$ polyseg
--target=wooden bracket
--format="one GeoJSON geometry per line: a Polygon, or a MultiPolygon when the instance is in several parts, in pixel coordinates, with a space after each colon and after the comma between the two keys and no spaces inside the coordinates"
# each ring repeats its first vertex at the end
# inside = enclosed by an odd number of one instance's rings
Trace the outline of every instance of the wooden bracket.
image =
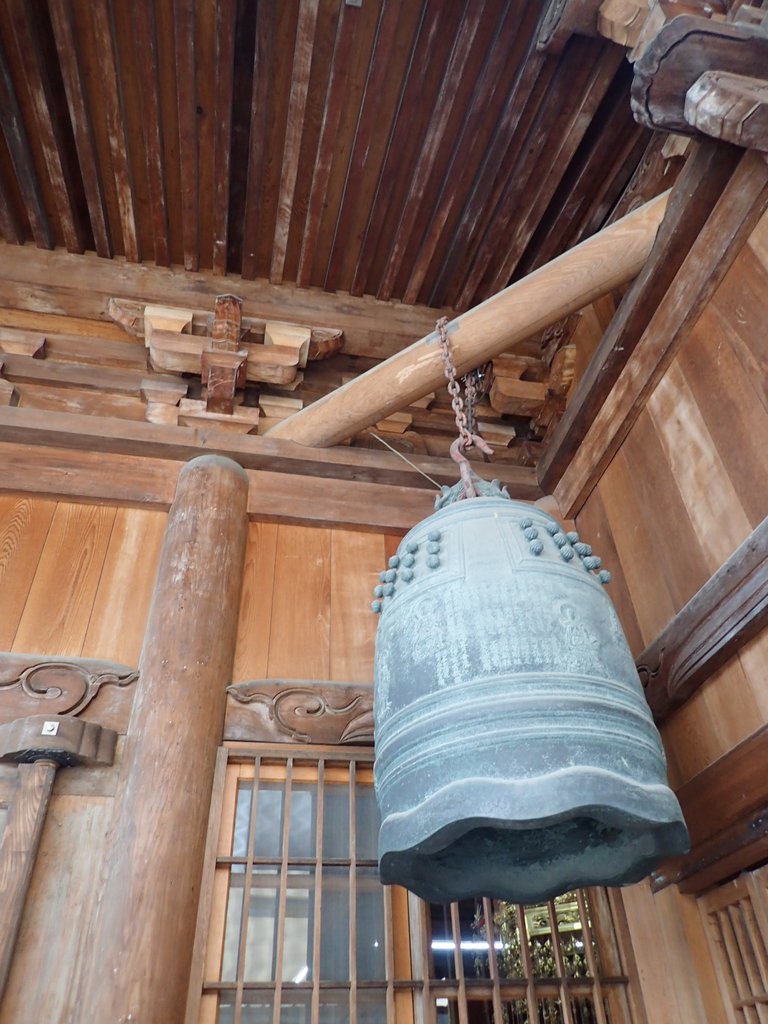
{"type": "Polygon", "coordinates": [[[536,42],[536,49],[552,54],[559,54],[572,34],[577,34],[593,36],[597,34],[597,16],[603,0],[550,0],[541,20],[536,42]]]}
{"type": "Polygon", "coordinates": [[[44,760],[60,766],[104,766],[113,764],[117,737],[117,733],[92,722],[67,716],[49,715],[39,715],[18,719],[0,725],[0,763],[27,763],[44,760]]]}
{"type": "Polygon", "coordinates": [[[705,134],[742,147],[768,152],[768,78],[753,78],[721,71],[708,71],[699,77],[686,94],[684,111],[686,119],[693,127],[705,134]]]}
{"type": "Polygon", "coordinates": [[[764,78],[768,60],[768,36],[761,25],[719,22],[696,16],[680,15],[664,25],[651,41],[635,64],[631,97],[632,107],[636,120],[650,128],[690,135],[699,134],[699,129],[686,118],[686,98],[689,90],[705,72],[715,71],[742,76],[764,78]]]}

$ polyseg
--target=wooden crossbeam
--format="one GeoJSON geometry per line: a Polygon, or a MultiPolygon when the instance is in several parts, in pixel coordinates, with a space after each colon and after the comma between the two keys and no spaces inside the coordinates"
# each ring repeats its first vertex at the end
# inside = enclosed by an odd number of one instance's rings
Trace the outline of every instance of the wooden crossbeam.
{"type": "MultiPolygon", "coordinates": [[[[632,279],[641,270],[650,250],[667,201],[662,196],[451,322],[448,335],[458,374],[464,374],[497,356],[516,343],[585,306],[599,296],[632,279]]],[[[444,370],[436,333],[431,334],[271,429],[270,436],[294,440],[309,446],[322,446],[336,443],[402,409],[444,383],[444,370]]]]}
{"type": "Polygon", "coordinates": [[[641,653],[637,660],[638,671],[645,686],[646,697],[657,721],[661,721],[676,707],[680,705],[768,623],[768,517],[752,533],[724,564],[677,614],[652,644],[641,653]]]}

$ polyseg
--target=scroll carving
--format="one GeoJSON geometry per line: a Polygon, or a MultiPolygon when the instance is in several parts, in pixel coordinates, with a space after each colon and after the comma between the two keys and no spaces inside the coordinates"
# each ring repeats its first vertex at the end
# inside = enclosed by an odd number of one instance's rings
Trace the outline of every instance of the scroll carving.
{"type": "Polygon", "coordinates": [[[259,680],[230,686],[224,738],[230,740],[269,741],[330,744],[371,744],[373,740],[373,688],[366,684],[340,684],[306,681],[259,680]]]}
{"type": "Polygon", "coordinates": [[[103,686],[128,687],[138,679],[138,672],[130,667],[106,661],[87,659],[61,659],[47,658],[36,655],[0,653],[0,722],[9,722],[15,719],[38,714],[79,716],[92,702],[103,686]]]}

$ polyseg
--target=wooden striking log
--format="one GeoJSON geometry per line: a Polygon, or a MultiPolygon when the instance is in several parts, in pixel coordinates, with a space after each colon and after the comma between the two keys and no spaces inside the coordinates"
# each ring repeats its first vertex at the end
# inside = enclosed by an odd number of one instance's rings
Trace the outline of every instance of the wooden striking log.
{"type": "Polygon", "coordinates": [[[657,638],[637,659],[638,671],[645,686],[647,700],[658,723],[686,699],[768,623],[768,518],[766,518],[722,566],[677,614],[657,638]]]}
{"type": "MultiPolygon", "coordinates": [[[[589,304],[598,297],[628,282],[640,271],[650,251],[666,205],[666,196],[661,196],[451,322],[448,329],[452,351],[458,374],[464,374],[504,352],[516,343],[589,304]]],[[[268,436],[293,440],[305,445],[319,447],[337,443],[406,406],[445,383],[437,333],[432,333],[330,394],[273,427],[268,436]]]]}
{"type": "Polygon", "coordinates": [[[137,686],[104,863],[104,884],[89,946],[100,953],[89,960],[75,1015],[77,1019],[112,1024],[133,1020],[148,1024],[171,1024],[184,1018],[216,751],[222,737],[227,685],[231,680],[247,529],[246,509],[248,484],[244,471],[230,460],[206,456],[194,460],[182,470],[170,514],[139,666],[141,683],[137,686]]]}

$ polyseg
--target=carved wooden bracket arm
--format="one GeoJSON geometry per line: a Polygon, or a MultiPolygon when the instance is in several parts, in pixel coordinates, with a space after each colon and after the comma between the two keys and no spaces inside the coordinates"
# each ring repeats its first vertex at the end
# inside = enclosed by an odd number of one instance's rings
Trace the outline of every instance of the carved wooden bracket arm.
{"type": "Polygon", "coordinates": [[[0,724],[0,763],[30,763],[38,761],[49,761],[60,767],[84,766],[107,766],[113,763],[117,737],[117,733],[91,722],[59,715],[36,715],[0,724]]]}

